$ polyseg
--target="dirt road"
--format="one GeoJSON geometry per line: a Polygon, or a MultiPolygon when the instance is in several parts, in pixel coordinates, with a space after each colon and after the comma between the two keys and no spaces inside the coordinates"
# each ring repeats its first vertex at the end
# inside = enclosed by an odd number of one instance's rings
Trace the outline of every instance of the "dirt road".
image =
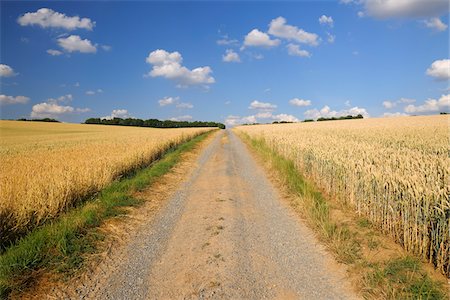
{"type": "Polygon", "coordinates": [[[287,205],[282,201],[262,170],[256,163],[242,142],[230,131],[221,131],[200,155],[195,169],[153,221],[141,230],[127,247],[127,258],[121,262],[102,284],[86,289],[90,291],[85,297],[95,299],[328,299],[356,299],[344,277],[344,273],[318,243],[310,230],[303,225],[287,205]]]}

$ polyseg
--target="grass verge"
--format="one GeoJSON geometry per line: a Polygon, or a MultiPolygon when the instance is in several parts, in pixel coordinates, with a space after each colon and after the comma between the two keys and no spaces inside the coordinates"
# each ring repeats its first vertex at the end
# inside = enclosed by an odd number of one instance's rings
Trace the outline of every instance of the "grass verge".
{"type": "Polygon", "coordinates": [[[191,150],[201,141],[205,139],[212,131],[202,134],[182,144],[167,151],[163,157],[146,168],[136,171],[119,181],[114,182],[109,186],[100,192],[96,198],[64,214],[59,218],[31,232],[5,251],[0,257],[0,299],[7,298],[11,292],[19,292],[31,284],[41,270],[61,272],[69,275],[80,267],[83,263],[83,254],[96,252],[96,243],[104,238],[97,228],[106,220],[126,213],[125,207],[141,205],[142,201],[130,196],[136,192],[141,191],[172,169],[180,160],[182,154],[191,150]]]}
{"type": "Polygon", "coordinates": [[[386,240],[367,220],[347,211],[352,209],[335,203],[314,184],[298,171],[294,163],[270,149],[263,139],[254,139],[242,132],[236,132],[266,164],[290,196],[291,204],[315,231],[322,242],[326,244],[338,261],[347,265],[350,275],[355,282],[363,297],[367,299],[448,299],[448,293],[445,289],[445,281],[440,277],[436,279],[434,272],[431,277],[419,260],[408,255],[392,242],[386,240]],[[387,245],[393,244],[391,250],[387,245]]]}

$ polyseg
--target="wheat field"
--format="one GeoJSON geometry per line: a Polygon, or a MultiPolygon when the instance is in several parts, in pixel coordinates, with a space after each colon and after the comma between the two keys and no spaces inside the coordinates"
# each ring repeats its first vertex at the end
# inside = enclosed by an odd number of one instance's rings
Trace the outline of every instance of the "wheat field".
{"type": "Polygon", "coordinates": [[[23,232],[52,218],[86,197],[98,191],[122,175],[130,171],[149,164],[160,156],[164,151],[212,128],[205,128],[161,129],[113,126],[32,122],[0,121],[0,230],[6,233],[23,232]]]}
{"type": "Polygon", "coordinates": [[[294,162],[297,169],[315,183],[329,195],[351,206],[362,216],[366,217],[381,230],[391,236],[407,250],[434,264],[440,271],[449,276],[450,236],[450,184],[449,133],[450,117],[445,115],[335,121],[307,123],[242,126],[236,129],[247,134],[252,138],[262,139],[275,151],[294,162]]]}

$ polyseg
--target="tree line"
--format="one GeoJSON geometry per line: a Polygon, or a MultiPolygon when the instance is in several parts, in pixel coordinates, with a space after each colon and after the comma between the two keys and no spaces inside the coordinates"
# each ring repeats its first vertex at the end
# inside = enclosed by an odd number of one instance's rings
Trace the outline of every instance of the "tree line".
{"type": "Polygon", "coordinates": [[[225,129],[225,125],[221,123],[214,122],[194,121],[191,122],[187,121],[160,120],[156,119],[150,119],[146,120],[131,118],[127,118],[125,119],[116,117],[111,119],[97,118],[89,118],[83,123],[88,124],[115,125],[124,126],[149,127],[158,128],[174,128],[197,127],[217,127],[221,129],[225,129]]]}

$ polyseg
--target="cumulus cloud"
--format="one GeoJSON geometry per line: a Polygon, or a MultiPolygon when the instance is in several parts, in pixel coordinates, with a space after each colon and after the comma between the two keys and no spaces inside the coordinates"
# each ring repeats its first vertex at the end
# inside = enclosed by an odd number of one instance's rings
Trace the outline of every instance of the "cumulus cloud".
{"type": "Polygon", "coordinates": [[[315,109],[307,110],[304,114],[307,119],[317,119],[321,117],[328,118],[334,117],[338,117],[350,115],[355,116],[359,114],[363,115],[366,118],[370,116],[366,109],[365,108],[361,108],[356,106],[351,108],[338,111],[333,110],[328,106],[324,106],[321,110],[315,109]]]}
{"type": "Polygon", "coordinates": [[[445,14],[447,14],[449,10],[449,4],[448,0],[435,0],[431,1],[417,0],[365,0],[364,2],[366,11],[368,14],[377,18],[416,18],[433,17],[445,14]]]}
{"type": "Polygon", "coordinates": [[[274,104],[269,103],[265,102],[261,102],[257,100],[255,100],[250,103],[249,109],[252,109],[264,111],[272,111],[278,107],[274,104]]]}
{"type": "Polygon", "coordinates": [[[0,77],[12,77],[16,75],[17,75],[11,67],[5,64],[0,64],[0,77]]]}
{"type": "Polygon", "coordinates": [[[268,123],[267,122],[279,121],[278,122],[282,121],[289,122],[297,122],[299,121],[295,116],[287,114],[272,114],[272,112],[261,112],[254,115],[244,116],[243,117],[234,115],[230,115],[225,119],[224,123],[229,126],[234,126],[244,124],[250,124],[262,122],[268,123]]]}
{"type": "Polygon", "coordinates": [[[205,85],[214,83],[215,79],[211,76],[212,70],[209,66],[200,67],[190,70],[182,65],[183,58],[179,52],[174,52],[170,53],[164,50],[159,49],[150,53],[146,59],[147,63],[152,65],[152,70],[146,75],[152,77],[161,77],[179,82],[179,84],[184,86],[201,84],[205,85]]]}
{"type": "Polygon", "coordinates": [[[165,106],[173,104],[177,102],[179,98],[180,97],[165,97],[159,100],[158,101],[159,105],[161,106],[165,106]]]}
{"type": "Polygon", "coordinates": [[[53,49],[49,49],[46,51],[49,55],[54,56],[58,56],[63,54],[64,53],[58,50],[53,49]]]}
{"type": "Polygon", "coordinates": [[[426,70],[426,74],[438,80],[449,80],[450,78],[450,59],[445,59],[441,60],[437,60],[432,63],[430,67],[426,70]]]}
{"type": "Polygon", "coordinates": [[[434,99],[428,99],[421,105],[411,105],[413,104],[407,105],[404,109],[405,113],[416,114],[422,114],[434,112],[448,112],[450,108],[450,94],[446,94],[448,95],[442,95],[438,100],[434,99]]]}
{"type": "Polygon", "coordinates": [[[223,61],[226,62],[239,62],[241,61],[238,53],[237,53],[231,49],[227,49],[225,54],[222,57],[223,61]]]}
{"type": "Polygon", "coordinates": [[[254,29],[246,35],[244,41],[244,46],[251,47],[267,47],[265,48],[275,47],[279,45],[280,44],[280,40],[276,39],[272,40],[268,34],[260,31],[258,29],[254,29]]]}
{"type": "Polygon", "coordinates": [[[34,105],[32,108],[31,117],[36,118],[52,118],[59,117],[66,114],[79,113],[85,113],[91,110],[88,108],[75,108],[71,106],[64,106],[54,102],[44,102],[34,105]]]}
{"type": "Polygon", "coordinates": [[[429,28],[433,29],[437,31],[445,31],[448,27],[448,25],[447,25],[440,20],[440,19],[436,17],[428,20],[425,20],[424,23],[427,28],[429,28]]]}
{"type": "Polygon", "coordinates": [[[194,118],[190,115],[181,115],[183,116],[179,116],[170,118],[171,121],[188,121],[193,119],[194,118]]]}
{"type": "Polygon", "coordinates": [[[293,122],[297,122],[299,121],[295,116],[287,114],[276,114],[278,115],[273,115],[272,118],[273,120],[278,121],[293,122]]]}
{"type": "Polygon", "coordinates": [[[325,25],[329,25],[327,26],[333,27],[334,23],[334,21],[332,17],[330,16],[323,15],[318,19],[320,24],[325,25]]]}
{"type": "Polygon", "coordinates": [[[384,108],[389,109],[390,109],[396,106],[396,103],[391,101],[390,101],[386,100],[388,101],[383,101],[382,104],[384,108]]]}
{"type": "Polygon", "coordinates": [[[98,52],[96,46],[92,44],[90,40],[86,39],[81,39],[80,36],[76,35],[71,35],[71,36],[64,38],[60,38],[57,40],[60,47],[69,52],[94,53],[98,52]]]}
{"type": "Polygon", "coordinates": [[[401,98],[397,101],[393,101],[387,100],[382,102],[383,107],[387,109],[391,109],[397,106],[397,104],[410,104],[416,102],[416,100],[415,99],[405,98],[401,98]]]}
{"type": "Polygon", "coordinates": [[[103,117],[100,119],[105,119],[110,120],[114,118],[127,118],[132,117],[126,109],[116,109],[112,111],[111,115],[103,117]]]}
{"type": "Polygon", "coordinates": [[[302,107],[311,105],[311,101],[310,100],[306,100],[297,98],[294,98],[289,101],[289,103],[292,105],[302,107]]]}
{"type": "Polygon", "coordinates": [[[317,34],[307,32],[295,26],[290,25],[286,24],[287,20],[283,17],[279,17],[272,20],[270,24],[268,33],[279,38],[296,41],[296,42],[303,43],[313,46],[317,46],[319,43],[319,38],[317,34]]]}
{"type": "Polygon", "coordinates": [[[84,29],[88,30],[92,30],[95,25],[95,22],[88,18],[81,18],[77,16],[70,17],[62,13],[57,12],[47,8],[42,8],[34,12],[30,12],[26,13],[18,18],[18,23],[22,26],[33,25],[37,25],[46,28],[52,27],[55,28],[63,28],[67,30],[84,29]]]}
{"type": "Polygon", "coordinates": [[[37,104],[32,107],[31,117],[38,118],[55,118],[66,114],[79,113],[85,113],[91,110],[88,108],[75,108],[71,106],[67,105],[62,105],[70,103],[73,99],[73,97],[70,93],[56,98],[49,98],[44,102],[37,104]]]}
{"type": "Polygon", "coordinates": [[[301,50],[299,45],[291,44],[292,43],[288,44],[286,48],[288,49],[288,54],[292,56],[306,57],[310,57],[312,55],[307,51],[302,49],[301,50]]]}
{"type": "Polygon", "coordinates": [[[15,104],[25,104],[31,99],[25,96],[10,96],[2,94],[0,96],[0,104],[4,105],[15,104]]]}

